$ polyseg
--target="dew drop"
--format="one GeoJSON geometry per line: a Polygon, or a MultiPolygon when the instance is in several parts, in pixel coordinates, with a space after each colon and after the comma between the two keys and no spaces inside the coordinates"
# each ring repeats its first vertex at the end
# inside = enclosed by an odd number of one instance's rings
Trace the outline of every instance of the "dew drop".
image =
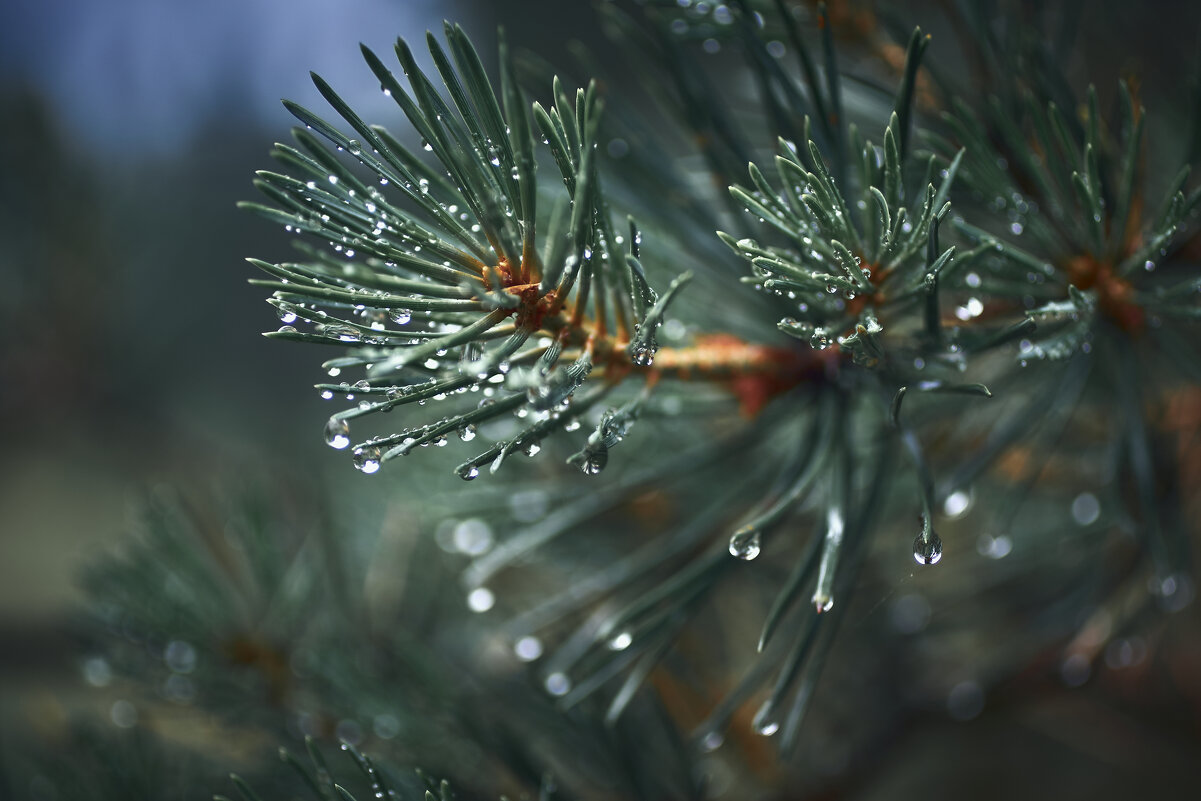
{"type": "Polygon", "coordinates": [[[1078,495],[1071,504],[1071,514],[1074,521],[1081,526],[1089,526],[1100,518],[1100,504],[1096,496],[1089,492],[1085,492],[1078,495]]]}
{"type": "Polygon", "coordinates": [[[751,561],[759,555],[761,550],[761,535],[758,529],[747,526],[738,530],[731,536],[729,544],[729,551],[732,556],[745,561],[751,561]]]}
{"type": "Polygon", "coordinates": [[[366,474],[372,474],[378,472],[380,465],[381,453],[380,448],[372,446],[358,450],[354,453],[353,461],[355,468],[366,474]]]}
{"type": "Polygon", "coordinates": [[[324,432],[324,437],[326,442],[329,446],[339,450],[347,448],[350,444],[349,433],[349,425],[344,419],[340,419],[336,417],[331,417],[327,423],[324,432]]]}
{"type": "Polygon", "coordinates": [[[333,398],[334,394],[332,390],[326,389],[321,392],[320,397],[325,400],[329,400],[333,398]]]}
{"type": "Polygon", "coordinates": [[[622,651],[626,649],[632,644],[633,638],[631,633],[627,631],[623,631],[611,639],[608,644],[609,649],[615,651],[622,651]]]}
{"type": "Polygon", "coordinates": [[[779,728],[779,723],[772,718],[773,707],[770,700],[764,703],[755,714],[752,722],[752,726],[755,732],[763,736],[771,736],[778,732],[779,728]]]}
{"type": "Polygon", "coordinates": [[[957,490],[946,497],[943,504],[943,511],[946,516],[953,519],[961,517],[968,511],[972,500],[971,495],[968,491],[962,490],[957,490]]]}
{"type": "Polygon", "coordinates": [[[935,532],[930,532],[928,541],[920,533],[915,539],[913,545],[913,555],[916,562],[922,565],[933,565],[940,561],[943,551],[943,545],[940,537],[935,532]]]}
{"type": "Polygon", "coordinates": [[[565,673],[558,671],[548,675],[544,681],[544,685],[547,692],[554,696],[559,697],[566,695],[571,690],[571,681],[565,673]]]}
{"type": "Polygon", "coordinates": [[[543,646],[539,638],[531,635],[527,635],[517,640],[514,645],[514,652],[518,659],[525,662],[530,662],[538,659],[542,654],[543,650],[543,646]]]}
{"type": "Polygon", "coordinates": [[[477,431],[476,427],[470,423],[458,430],[458,435],[461,441],[468,442],[472,440],[476,437],[477,431]]]}
{"type": "Polygon", "coordinates": [[[483,587],[478,587],[470,592],[467,597],[467,606],[474,612],[479,613],[486,612],[494,606],[495,602],[495,597],[490,589],[483,587]]]}

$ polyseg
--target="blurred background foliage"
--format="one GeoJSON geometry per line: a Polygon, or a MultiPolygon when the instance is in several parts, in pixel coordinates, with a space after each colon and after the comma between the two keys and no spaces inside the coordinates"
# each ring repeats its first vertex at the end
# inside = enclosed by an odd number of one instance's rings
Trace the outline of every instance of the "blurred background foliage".
{"type": "MultiPolygon", "coordinates": [[[[132,0],[54,0],[0,8],[0,540],[0,796],[15,798],[205,798],[224,789],[228,770],[261,771],[280,742],[306,735],[359,741],[440,775],[492,760],[464,790],[474,798],[537,787],[538,772],[505,744],[536,737],[548,745],[539,764],[556,766],[581,789],[605,786],[605,766],[632,780],[643,797],[749,797],[780,786],[774,797],[933,798],[1113,798],[1194,788],[1201,735],[1201,642],[1195,607],[1170,618],[1134,619],[1125,631],[1097,634],[1104,650],[1077,672],[1055,654],[1008,653],[997,632],[1021,632],[1030,618],[1003,619],[1004,611],[954,606],[969,592],[950,570],[916,577],[908,564],[874,577],[824,683],[821,724],[797,765],[779,765],[753,736],[695,765],[673,765],[661,754],[662,788],[629,768],[643,759],[577,719],[563,724],[504,644],[476,620],[447,630],[438,614],[464,606],[453,576],[479,532],[442,530],[439,549],[427,536],[453,500],[429,501],[448,472],[425,461],[363,481],[320,441],[323,401],[302,389],[318,379],[310,353],[256,336],[277,324],[242,257],[285,257],[286,243],[275,228],[233,206],[254,194],[248,179],[293,121],[276,101],[282,95],[319,108],[306,71],[321,72],[368,118],[395,119],[362,64],[355,42],[386,50],[396,34],[414,39],[446,17],[461,21],[493,64],[492,31],[505,23],[512,42],[557,65],[570,63],[568,40],[580,39],[611,72],[610,106],[637,77],[605,61],[605,47],[587,2],[379,0],[183,4],[132,0]],[[158,558],[132,535],[154,531],[153,515],[178,515],[206,534],[221,582],[255,562],[254,547],[277,549],[268,563],[293,566],[265,583],[321,604],[312,620],[271,619],[269,598],[229,597],[251,620],[243,631],[206,627],[203,603],[176,639],[145,640],[176,609],[151,603],[142,620],[112,620],[85,602],[85,566],[93,582],[120,581],[123,560],[158,558]],[[221,718],[193,703],[198,682],[213,692],[255,693],[275,719],[221,718]],[[284,700],[292,676],[355,677],[353,689],[324,684],[320,697],[284,700]],[[426,680],[399,680],[409,670],[446,675],[450,700],[405,694],[426,680]],[[426,644],[436,640],[442,663],[421,665],[405,656],[396,628],[426,644]],[[355,642],[388,642],[384,664],[353,664],[355,642]],[[405,727],[429,715],[446,741],[405,727]],[[966,678],[991,671],[1005,678],[987,692],[966,678]],[[983,622],[966,642],[953,618],[972,616],[983,622]],[[339,653],[315,653],[306,640],[346,643],[339,653]],[[197,650],[225,653],[223,665],[196,663],[197,650]],[[482,665],[484,679],[456,678],[465,665],[482,665]],[[135,685],[120,678],[126,668],[154,680],[135,685]],[[291,578],[319,573],[319,586],[296,586],[291,578]],[[325,575],[332,551],[351,557],[325,575]]],[[[1142,102],[1156,111],[1150,141],[1181,141],[1190,110],[1201,9],[1165,0],[1154,4],[1061,3],[1079,27],[1067,74],[1108,88],[1121,76],[1137,75],[1142,102]]],[[[937,58],[961,58],[939,2],[897,4],[891,11],[933,33],[937,58]]],[[[837,4],[855,32],[885,36],[889,15],[837,4]]],[[[685,686],[659,686],[666,707],[679,719],[700,703],[685,686]]],[[[627,733],[670,728],[645,704],[621,724],[627,733]]],[[[738,604],[707,617],[740,649],[738,604]]],[[[976,542],[970,519],[943,528],[944,540],[976,542]]],[[[671,510],[650,498],[634,516],[648,525],[671,510]]],[[[706,669],[735,675],[743,657],[729,652],[706,669]]],[[[137,609],[137,583],[122,587],[137,609]]],[[[882,74],[871,61],[850,69],[882,74]]]]}

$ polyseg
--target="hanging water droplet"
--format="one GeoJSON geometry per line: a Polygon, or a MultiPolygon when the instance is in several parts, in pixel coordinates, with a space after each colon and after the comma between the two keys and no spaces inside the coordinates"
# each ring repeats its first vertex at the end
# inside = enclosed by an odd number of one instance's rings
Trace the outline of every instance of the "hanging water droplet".
{"type": "Polygon", "coordinates": [[[464,480],[470,481],[478,477],[479,473],[478,467],[471,466],[463,470],[458,471],[458,475],[464,480]]]}
{"type": "Polygon", "coordinates": [[[366,474],[374,474],[380,469],[381,449],[373,446],[357,450],[354,454],[353,461],[355,468],[366,474]]]}
{"type": "Polygon", "coordinates": [[[954,519],[961,517],[967,513],[972,501],[972,497],[969,491],[960,489],[951,493],[944,499],[943,508],[943,513],[948,517],[954,519]]]}
{"type": "Polygon", "coordinates": [[[611,638],[608,644],[609,650],[620,651],[627,649],[632,644],[633,638],[631,633],[626,630],[611,638]]]}
{"type": "Polygon", "coordinates": [[[492,608],[495,602],[495,597],[490,589],[483,587],[477,587],[468,594],[467,599],[468,607],[474,612],[481,613],[487,611],[492,608]]]}
{"type": "Polygon", "coordinates": [[[779,728],[779,723],[773,718],[773,706],[768,699],[759,709],[753,719],[752,726],[755,732],[763,736],[771,736],[778,732],[779,728]]]}
{"type": "Polygon", "coordinates": [[[750,561],[756,558],[761,552],[761,535],[758,529],[750,526],[746,526],[738,530],[731,536],[728,547],[731,555],[745,561],[750,561]]]}
{"type": "Polygon", "coordinates": [[[822,595],[815,594],[812,600],[816,611],[819,614],[827,612],[832,609],[834,602],[832,596],[822,594],[822,595]]]}
{"type": "Polygon", "coordinates": [[[350,442],[349,435],[349,425],[345,420],[335,417],[331,417],[327,423],[324,432],[325,441],[330,446],[336,449],[344,449],[349,446],[350,442]]]}
{"type": "Polygon", "coordinates": [[[916,562],[922,565],[934,565],[942,558],[943,546],[941,539],[937,534],[931,531],[927,540],[921,533],[916,537],[913,544],[913,555],[916,562]]]}
{"type": "Polygon", "coordinates": [[[1095,495],[1087,491],[1078,495],[1071,504],[1071,514],[1075,522],[1081,526],[1091,525],[1099,519],[1101,510],[1099,501],[1095,495]]]}
{"type": "Polygon", "coordinates": [[[531,442],[524,447],[524,452],[526,456],[531,458],[541,451],[541,446],[536,442],[531,442]]]}
{"type": "Polygon", "coordinates": [[[548,693],[554,696],[559,697],[566,695],[570,690],[572,685],[568,676],[562,672],[555,672],[548,675],[543,683],[548,693]]]}
{"type": "Polygon", "coordinates": [[[281,322],[287,324],[294,323],[297,319],[297,314],[293,311],[291,307],[283,306],[277,309],[277,314],[281,322]]]}
{"type": "Polygon", "coordinates": [[[334,394],[332,390],[326,389],[320,393],[320,397],[325,400],[329,400],[333,398],[334,394]]]}
{"type": "Polygon", "coordinates": [[[468,442],[475,438],[477,431],[475,426],[471,424],[467,424],[458,431],[458,435],[461,441],[468,442]]]}
{"type": "Polygon", "coordinates": [[[535,636],[527,635],[517,640],[514,645],[514,651],[516,655],[521,661],[530,662],[538,659],[544,650],[540,639],[535,636]]]}

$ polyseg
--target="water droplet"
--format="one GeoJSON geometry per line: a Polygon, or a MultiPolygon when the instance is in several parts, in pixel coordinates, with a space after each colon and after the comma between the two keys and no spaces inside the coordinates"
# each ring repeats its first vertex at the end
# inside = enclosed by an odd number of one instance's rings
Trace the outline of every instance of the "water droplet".
{"type": "Polygon", "coordinates": [[[458,471],[458,475],[464,480],[470,481],[478,477],[479,471],[477,467],[472,466],[462,470],[458,471]]]}
{"type": "Polygon", "coordinates": [[[724,737],[719,731],[709,731],[702,736],[700,740],[700,747],[703,752],[710,752],[714,751],[724,743],[724,737]]]}
{"type": "Polygon", "coordinates": [[[821,614],[829,611],[832,609],[834,602],[832,596],[815,594],[812,600],[817,613],[821,614]]]}
{"type": "Polygon", "coordinates": [[[531,442],[523,448],[524,452],[527,457],[532,457],[541,451],[541,446],[536,442],[531,442]]]}
{"type": "Polygon", "coordinates": [[[297,331],[296,327],[291,325],[284,325],[277,328],[277,333],[296,333],[297,331]]]}
{"type": "Polygon", "coordinates": [[[572,685],[568,676],[562,672],[555,672],[548,675],[544,681],[544,685],[547,692],[554,696],[559,697],[566,695],[570,690],[572,685]]]}
{"type": "Polygon", "coordinates": [[[331,417],[327,423],[324,432],[325,441],[330,446],[336,449],[344,449],[348,447],[350,443],[349,434],[349,426],[346,420],[335,417],[331,417]]]}
{"type": "Polygon", "coordinates": [[[458,435],[461,441],[466,442],[473,440],[476,436],[477,431],[475,426],[471,424],[467,424],[458,431],[458,435]]]}
{"type": "Polygon", "coordinates": [[[747,526],[738,530],[731,536],[729,544],[729,551],[731,555],[745,561],[751,561],[759,555],[761,550],[761,534],[757,528],[747,526]]]}
{"type": "Polygon", "coordinates": [[[922,565],[932,565],[938,563],[942,557],[943,545],[940,537],[935,532],[930,532],[928,541],[921,533],[916,537],[913,544],[913,555],[916,562],[922,565]]]}
{"type": "Polygon", "coordinates": [[[296,313],[289,307],[281,307],[276,310],[281,323],[289,324],[294,323],[297,319],[296,313]]]}
{"type": "Polygon", "coordinates": [[[381,452],[380,448],[372,446],[356,450],[353,457],[353,463],[355,468],[366,474],[372,474],[379,471],[381,463],[381,452]]]}
{"type": "Polygon", "coordinates": [[[110,718],[115,725],[121,728],[130,728],[137,724],[138,716],[137,710],[132,703],[126,700],[122,699],[116,701],[112,706],[110,712],[110,718]]]}
{"type": "Polygon", "coordinates": [[[543,647],[540,639],[535,636],[528,635],[518,639],[514,645],[514,652],[520,661],[529,662],[536,660],[542,655],[543,647]]]}
{"type": "Polygon", "coordinates": [[[977,551],[983,556],[994,559],[1001,559],[1008,555],[1012,549],[1012,541],[1009,536],[1003,534],[995,537],[987,534],[982,534],[977,542],[977,551]]]}
{"type": "Polygon", "coordinates": [[[333,398],[334,394],[332,390],[326,389],[320,393],[320,397],[325,400],[329,400],[333,398]]]}
{"type": "Polygon", "coordinates": [[[1075,522],[1081,526],[1087,526],[1097,521],[1100,516],[1100,504],[1096,496],[1089,492],[1085,492],[1078,495],[1073,501],[1071,507],[1071,514],[1075,522]]]}
{"type": "Polygon", "coordinates": [[[972,500],[970,493],[964,490],[957,490],[946,497],[943,504],[943,511],[946,516],[953,519],[963,516],[969,508],[972,500]]]}
{"type": "Polygon", "coordinates": [[[632,644],[633,638],[631,633],[627,631],[623,631],[611,639],[608,644],[609,650],[620,651],[627,649],[632,644]]]}
{"type": "Polygon", "coordinates": [[[451,536],[452,547],[458,552],[471,556],[481,555],[491,548],[494,540],[492,529],[485,521],[479,518],[469,518],[456,523],[451,536]]]}
{"type": "Polygon", "coordinates": [[[467,606],[474,612],[479,613],[486,612],[494,606],[495,601],[495,597],[491,590],[484,587],[478,587],[470,592],[467,597],[467,606]]]}
{"type": "Polygon", "coordinates": [[[778,732],[779,728],[779,723],[774,719],[772,714],[773,710],[770,700],[765,702],[759,709],[753,719],[752,726],[755,732],[763,736],[771,736],[778,732]]]}
{"type": "Polygon", "coordinates": [[[170,669],[177,673],[189,673],[194,670],[197,659],[196,649],[189,643],[182,640],[172,640],[166,646],[163,657],[165,662],[170,669]]]}
{"type": "Polygon", "coordinates": [[[347,149],[349,153],[358,156],[361,152],[361,143],[355,139],[349,139],[347,145],[347,149]]]}
{"type": "Polygon", "coordinates": [[[323,327],[322,333],[326,336],[334,338],[344,342],[358,342],[361,338],[360,331],[349,326],[335,324],[323,327]]]}
{"type": "Polygon", "coordinates": [[[112,679],[112,671],[107,661],[102,657],[97,656],[89,658],[84,664],[83,669],[85,681],[89,684],[95,687],[103,687],[108,685],[112,679]]]}

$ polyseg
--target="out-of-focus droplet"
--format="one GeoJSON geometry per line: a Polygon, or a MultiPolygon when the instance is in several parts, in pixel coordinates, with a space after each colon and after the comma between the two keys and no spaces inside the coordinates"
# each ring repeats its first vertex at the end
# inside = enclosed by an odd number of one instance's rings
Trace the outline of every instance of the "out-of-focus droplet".
{"type": "Polygon", "coordinates": [[[542,654],[543,650],[543,646],[539,638],[531,635],[527,635],[517,640],[514,645],[514,653],[521,661],[528,662],[537,660],[542,654]]]}
{"type": "Polygon", "coordinates": [[[490,589],[483,587],[477,587],[468,594],[467,599],[467,604],[471,611],[479,613],[485,612],[491,609],[495,603],[495,597],[490,589]]]}
{"type": "Polygon", "coordinates": [[[554,696],[560,697],[567,694],[571,688],[571,682],[568,676],[562,672],[555,672],[548,675],[544,681],[544,685],[547,692],[554,696]]]}
{"type": "Polygon", "coordinates": [[[608,646],[611,650],[620,651],[627,649],[631,644],[633,640],[632,634],[627,631],[623,631],[610,639],[608,646]]]}

